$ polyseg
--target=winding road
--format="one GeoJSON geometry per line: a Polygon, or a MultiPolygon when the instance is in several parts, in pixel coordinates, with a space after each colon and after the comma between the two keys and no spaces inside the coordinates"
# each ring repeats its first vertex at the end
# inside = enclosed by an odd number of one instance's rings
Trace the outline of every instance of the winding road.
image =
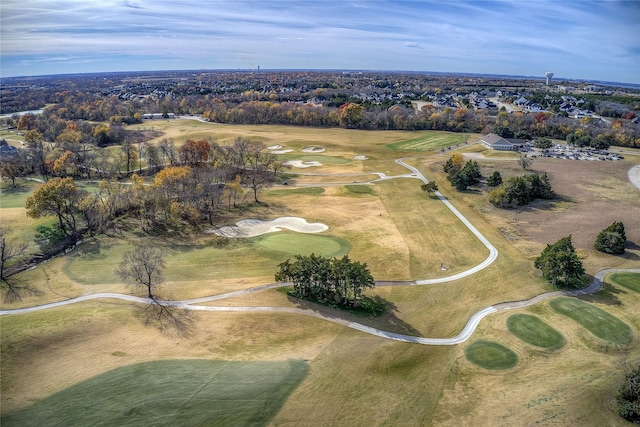
{"type": "MultiPolygon", "coordinates": [[[[453,345],[463,343],[470,338],[483,318],[499,311],[527,307],[549,298],[560,296],[578,296],[592,294],[601,290],[604,278],[607,274],[618,272],[640,273],[640,269],[607,269],[597,272],[590,286],[578,290],[547,292],[526,300],[498,303],[482,309],[472,315],[463,329],[457,336],[449,338],[429,338],[399,334],[370,327],[359,323],[346,320],[336,316],[315,311],[291,307],[229,306],[205,306],[200,304],[290,285],[289,283],[275,283],[213,296],[181,301],[161,301],[177,308],[196,311],[235,312],[275,312],[290,313],[315,317],[383,338],[398,341],[428,345],[453,345]]],[[[407,285],[429,285],[454,281],[471,275],[487,267],[497,259],[498,251],[441,193],[436,192],[437,196],[451,211],[483,244],[489,251],[488,257],[479,264],[461,273],[436,279],[426,279],[403,283],[407,285]]],[[[97,293],[63,301],[20,309],[0,311],[0,316],[28,313],[96,299],[117,299],[135,303],[148,304],[150,299],[118,293],[97,293]]],[[[390,176],[380,173],[374,173],[380,177],[370,182],[402,178],[412,178],[421,180],[425,184],[429,182],[418,169],[407,164],[404,159],[397,159],[396,163],[410,170],[409,174],[390,176]]],[[[629,171],[628,177],[633,184],[640,189],[640,165],[629,171]]],[[[397,286],[399,283],[378,281],[376,286],[397,286]]]]}

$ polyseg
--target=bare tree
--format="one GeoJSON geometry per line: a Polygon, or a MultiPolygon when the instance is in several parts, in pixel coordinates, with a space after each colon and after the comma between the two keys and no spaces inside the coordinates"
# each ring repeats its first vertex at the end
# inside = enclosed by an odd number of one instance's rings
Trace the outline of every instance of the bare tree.
{"type": "Polygon", "coordinates": [[[523,169],[527,169],[534,161],[534,158],[532,157],[528,157],[525,155],[521,155],[518,160],[518,165],[520,165],[523,169]]]}
{"type": "Polygon", "coordinates": [[[29,294],[36,295],[41,292],[28,285],[20,284],[14,280],[8,280],[11,273],[19,270],[19,268],[9,268],[18,266],[25,254],[27,247],[26,243],[13,243],[8,240],[10,229],[6,227],[0,227],[0,287],[6,287],[5,302],[12,302],[21,300],[23,294],[29,294]]]}
{"type": "Polygon", "coordinates": [[[125,282],[136,288],[141,287],[147,289],[147,296],[151,299],[155,299],[154,292],[162,282],[161,270],[166,266],[163,257],[164,251],[153,246],[153,242],[145,241],[136,244],[134,250],[125,253],[121,262],[116,272],[125,282]]]}
{"type": "Polygon", "coordinates": [[[6,227],[0,227],[0,280],[6,281],[8,268],[11,263],[17,261],[25,254],[27,247],[26,243],[13,243],[8,240],[10,229],[6,227]]]}

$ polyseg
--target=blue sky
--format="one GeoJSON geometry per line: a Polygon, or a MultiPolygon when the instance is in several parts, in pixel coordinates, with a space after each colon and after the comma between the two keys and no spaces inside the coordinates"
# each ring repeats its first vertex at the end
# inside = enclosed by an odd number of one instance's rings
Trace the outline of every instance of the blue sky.
{"type": "Polygon", "coordinates": [[[579,1],[510,0],[492,1],[464,0],[286,0],[241,1],[235,0],[2,0],[0,22],[1,76],[111,71],[190,69],[320,69],[399,70],[529,75],[542,77],[546,71],[553,71],[556,77],[640,83],[640,0],[624,1],[615,0],[579,1]]]}

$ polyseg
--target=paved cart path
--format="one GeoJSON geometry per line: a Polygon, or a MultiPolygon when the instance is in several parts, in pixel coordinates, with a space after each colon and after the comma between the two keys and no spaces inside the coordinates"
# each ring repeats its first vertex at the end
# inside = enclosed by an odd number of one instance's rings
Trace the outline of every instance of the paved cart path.
{"type": "MultiPolygon", "coordinates": [[[[590,285],[586,288],[578,290],[548,292],[526,300],[503,302],[484,308],[472,315],[463,329],[457,336],[449,338],[431,338],[399,334],[370,327],[359,323],[346,320],[336,316],[311,310],[289,307],[227,306],[207,306],[198,304],[216,301],[260,291],[291,285],[287,283],[278,283],[268,284],[248,289],[200,298],[180,301],[162,301],[178,308],[195,311],[234,312],[279,312],[310,316],[333,322],[367,333],[392,340],[428,345],[453,345],[462,343],[470,338],[483,318],[495,312],[529,306],[549,298],[560,296],[578,296],[596,293],[602,288],[602,280],[608,274],[615,272],[625,272],[640,273],[640,269],[606,269],[598,272],[590,285]]],[[[441,193],[436,192],[437,196],[489,251],[488,257],[479,264],[463,272],[442,278],[418,280],[410,282],[376,281],[376,286],[430,285],[452,281],[469,276],[489,266],[498,257],[498,251],[441,193]]],[[[150,299],[118,293],[97,293],[63,301],[20,309],[0,311],[0,316],[33,312],[96,299],[118,299],[133,303],[148,304],[150,299]]],[[[397,159],[396,163],[410,170],[410,173],[396,176],[388,176],[382,173],[374,173],[379,177],[371,182],[402,178],[411,178],[418,179],[425,183],[429,182],[416,168],[405,163],[405,159],[397,159]]],[[[640,166],[630,169],[628,176],[633,184],[640,188],[640,166]]]]}

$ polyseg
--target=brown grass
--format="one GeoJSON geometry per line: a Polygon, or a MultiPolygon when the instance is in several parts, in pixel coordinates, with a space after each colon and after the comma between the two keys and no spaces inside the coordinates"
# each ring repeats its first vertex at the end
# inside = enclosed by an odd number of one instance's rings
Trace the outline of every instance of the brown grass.
{"type": "MultiPolygon", "coordinates": [[[[61,389],[117,367],[143,361],[182,358],[237,360],[267,360],[306,359],[311,371],[285,404],[271,425],[534,425],[565,425],[586,424],[621,425],[611,401],[619,382],[617,365],[624,352],[599,341],[584,330],[551,310],[546,303],[524,310],[541,317],[566,337],[566,345],[549,353],[533,349],[507,332],[505,322],[511,311],[486,317],[472,338],[496,341],[518,352],[521,364],[506,372],[485,371],[465,361],[464,345],[435,347],[392,342],[314,318],[283,313],[191,313],[189,335],[164,334],[141,323],[136,306],[117,301],[95,301],[32,314],[1,317],[1,400],[3,414],[24,407],[61,389]]],[[[532,168],[550,172],[556,191],[570,200],[514,211],[498,211],[488,206],[483,193],[452,191],[440,168],[450,153],[412,161],[499,250],[500,256],[490,267],[464,280],[435,286],[378,288],[372,292],[390,301],[394,310],[376,319],[342,314],[349,319],[389,330],[432,337],[456,336],[474,311],[501,301],[523,299],[549,290],[530,260],[547,243],[572,232],[590,273],[604,266],[638,266],[637,248],[624,257],[600,256],[589,248],[595,233],[618,218],[626,222],[628,239],[640,243],[637,192],[626,183],[626,163],[537,161],[532,168]]],[[[376,279],[414,279],[441,276],[440,263],[447,265],[449,275],[484,260],[488,251],[437,202],[422,194],[418,180],[405,179],[373,184],[374,194],[355,195],[340,187],[328,187],[322,195],[264,195],[270,207],[259,210],[261,217],[292,215],[329,224],[331,234],[352,243],[351,258],[368,263],[376,279]]],[[[178,141],[213,136],[221,143],[242,135],[298,149],[313,145],[326,148],[325,155],[368,155],[369,160],[319,168],[325,171],[402,174],[408,171],[392,162],[399,155],[383,145],[416,136],[405,132],[375,132],[257,126],[232,126],[173,121],[152,123],[178,141]]],[[[27,298],[22,305],[33,305],[76,296],[90,290],[63,276],[64,257],[29,273],[27,277],[45,291],[41,299],[27,298]]],[[[240,289],[259,284],[260,278],[247,277],[212,281],[205,278],[185,284],[168,283],[174,298],[185,298],[240,289]]],[[[613,289],[589,299],[639,331],[638,294],[613,289]]],[[[269,290],[223,301],[220,305],[296,306],[281,290],[269,290]]],[[[483,167],[519,174],[515,162],[480,160],[483,167]]],[[[628,349],[630,361],[640,362],[637,340],[628,349]]]]}

